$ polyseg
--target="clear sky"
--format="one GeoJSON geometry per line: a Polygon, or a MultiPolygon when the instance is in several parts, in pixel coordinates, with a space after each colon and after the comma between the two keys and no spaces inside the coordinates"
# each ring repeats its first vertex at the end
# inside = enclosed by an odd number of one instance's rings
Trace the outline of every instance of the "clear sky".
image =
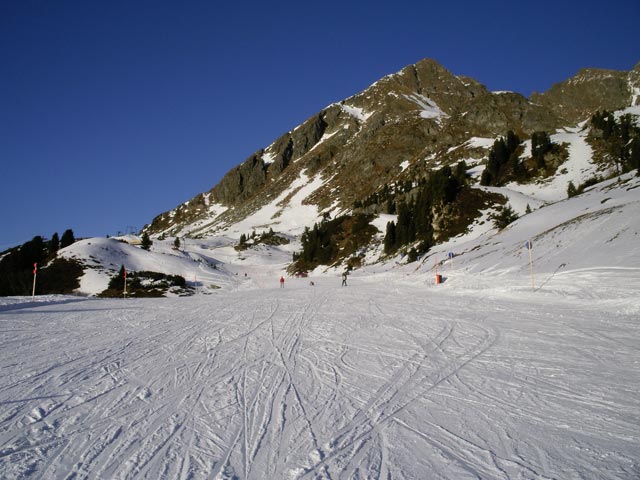
{"type": "Polygon", "coordinates": [[[137,230],[163,212],[214,186],[228,170],[328,105],[359,92],[378,79],[423,58],[433,58],[455,74],[471,76],[493,90],[513,90],[529,96],[573,75],[583,66],[627,70],[640,61],[638,30],[640,2],[625,0],[529,2],[505,1],[464,2],[392,1],[251,1],[237,2],[138,0],[1,0],[0,5],[0,251],[40,235],[48,237],[72,227],[77,237],[114,235],[132,227],[137,230]]]}

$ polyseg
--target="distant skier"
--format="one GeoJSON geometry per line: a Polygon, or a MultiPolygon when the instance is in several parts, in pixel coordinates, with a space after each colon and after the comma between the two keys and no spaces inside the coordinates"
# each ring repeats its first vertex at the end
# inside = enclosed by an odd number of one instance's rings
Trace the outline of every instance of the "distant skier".
{"type": "Polygon", "coordinates": [[[342,286],[347,286],[347,275],[348,275],[346,271],[342,274],[342,286]]]}
{"type": "Polygon", "coordinates": [[[284,284],[285,280],[283,276],[281,276],[280,279],[280,287],[283,288],[284,288],[284,284]]]}

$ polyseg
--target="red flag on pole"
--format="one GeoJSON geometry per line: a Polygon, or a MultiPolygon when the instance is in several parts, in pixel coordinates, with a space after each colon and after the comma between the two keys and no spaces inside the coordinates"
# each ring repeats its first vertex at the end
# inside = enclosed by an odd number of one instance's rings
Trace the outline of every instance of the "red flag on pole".
{"type": "Polygon", "coordinates": [[[123,266],[123,274],[125,280],[127,277],[127,273],[125,268],[123,266]]]}
{"type": "Polygon", "coordinates": [[[38,262],[34,263],[34,267],[33,274],[35,275],[37,271],[37,263],[38,262]]]}

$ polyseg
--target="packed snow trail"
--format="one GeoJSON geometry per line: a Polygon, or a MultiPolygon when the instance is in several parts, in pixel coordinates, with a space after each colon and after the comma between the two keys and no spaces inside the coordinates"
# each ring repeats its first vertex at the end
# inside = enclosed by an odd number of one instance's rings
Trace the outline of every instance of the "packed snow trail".
{"type": "Polygon", "coordinates": [[[637,301],[624,296],[619,302],[540,292],[506,295],[404,284],[387,276],[387,284],[350,279],[350,287],[340,288],[338,278],[317,278],[313,288],[304,280],[288,279],[286,286],[187,298],[136,300],[91,300],[0,310],[0,478],[296,479],[419,478],[548,479],[577,478],[619,479],[640,477],[640,330],[637,301]]]}

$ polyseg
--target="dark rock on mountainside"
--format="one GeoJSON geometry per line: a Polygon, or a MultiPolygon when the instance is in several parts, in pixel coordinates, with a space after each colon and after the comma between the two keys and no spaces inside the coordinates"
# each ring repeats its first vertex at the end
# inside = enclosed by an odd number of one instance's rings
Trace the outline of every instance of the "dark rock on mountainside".
{"type": "Polygon", "coordinates": [[[546,92],[541,94],[535,93],[531,95],[531,101],[544,107],[553,112],[560,118],[563,124],[576,123],[585,119],[598,110],[617,110],[631,104],[634,93],[633,88],[640,88],[640,63],[630,72],[590,68],[582,69],[573,77],[563,82],[555,84],[546,92]]]}

